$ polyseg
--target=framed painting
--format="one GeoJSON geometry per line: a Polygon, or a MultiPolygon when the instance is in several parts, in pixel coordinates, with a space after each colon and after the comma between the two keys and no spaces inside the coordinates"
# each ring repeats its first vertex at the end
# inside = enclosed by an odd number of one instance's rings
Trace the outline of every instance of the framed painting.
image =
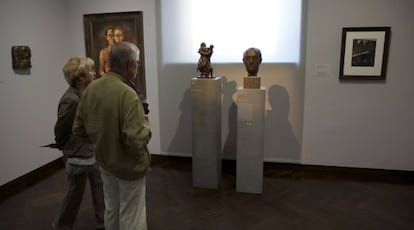
{"type": "Polygon", "coordinates": [[[109,69],[109,53],[111,45],[117,42],[124,41],[128,41],[134,43],[140,49],[140,64],[138,70],[137,76],[134,83],[139,91],[140,97],[146,100],[145,61],[143,31],[143,14],[140,10],[136,12],[102,13],[103,14],[88,14],[83,16],[84,29],[85,39],[86,55],[94,60],[97,71],[97,76],[100,77],[104,76],[109,69]]]}
{"type": "Polygon", "coordinates": [[[360,80],[365,80],[369,79],[376,80],[385,80],[386,74],[388,54],[391,29],[390,27],[356,27],[352,28],[343,28],[342,35],[341,60],[340,65],[340,74],[339,78],[343,80],[347,79],[360,80]]]}

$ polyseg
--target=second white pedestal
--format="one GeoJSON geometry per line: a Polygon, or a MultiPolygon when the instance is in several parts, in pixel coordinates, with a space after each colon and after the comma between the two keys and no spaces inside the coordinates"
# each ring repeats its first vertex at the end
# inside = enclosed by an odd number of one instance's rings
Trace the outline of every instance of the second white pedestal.
{"type": "Polygon", "coordinates": [[[263,87],[259,89],[249,89],[239,88],[237,91],[237,111],[238,120],[237,133],[237,158],[236,181],[236,192],[257,193],[262,193],[263,181],[263,164],[264,142],[264,128],[265,96],[265,88],[263,87]]]}

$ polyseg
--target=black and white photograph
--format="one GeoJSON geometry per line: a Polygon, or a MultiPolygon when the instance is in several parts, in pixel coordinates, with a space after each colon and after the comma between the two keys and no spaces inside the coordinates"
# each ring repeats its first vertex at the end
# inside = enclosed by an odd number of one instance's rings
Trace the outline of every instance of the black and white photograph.
{"type": "Polygon", "coordinates": [[[356,28],[343,28],[341,53],[340,72],[340,79],[347,79],[364,80],[368,79],[377,80],[384,80],[386,75],[386,71],[390,32],[390,27],[360,27],[356,28]]]}

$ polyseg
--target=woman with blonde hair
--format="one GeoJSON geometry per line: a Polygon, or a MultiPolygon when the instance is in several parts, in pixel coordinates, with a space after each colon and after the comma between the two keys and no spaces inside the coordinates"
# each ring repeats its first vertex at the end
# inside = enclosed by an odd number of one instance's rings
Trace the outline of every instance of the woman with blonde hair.
{"type": "Polygon", "coordinates": [[[105,209],[101,176],[95,158],[92,146],[81,142],[72,135],[72,128],[78,104],[82,94],[90,83],[95,79],[96,75],[94,66],[94,62],[91,58],[83,57],[71,57],[64,65],[63,69],[64,77],[69,86],[61,98],[58,107],[58,117],[54,129],[56,145],[63,153],[63,158],[68,181],[68,188],[62,205],[52,226],[54,229],[72,229],[76,219],[85,189],[87,179],[89,179],[95,212],[96,224],[96,229],[104,229],[104,213],[105,209]]]}

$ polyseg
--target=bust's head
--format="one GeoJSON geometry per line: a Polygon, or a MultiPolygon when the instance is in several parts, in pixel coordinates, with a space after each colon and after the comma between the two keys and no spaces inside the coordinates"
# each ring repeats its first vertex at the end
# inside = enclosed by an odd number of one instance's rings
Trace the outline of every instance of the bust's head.
{"type": "Polygon", "coordinates": [[[243,55],[243,62],[246,68],[247,73],[248,71],[248,76],[257,76],[258,71],[259,69],[259,65],[260,65],[262,61],[262,57],[261,52],[259,49],[255,48],[250,48],[246,50],[243,55]]]}

